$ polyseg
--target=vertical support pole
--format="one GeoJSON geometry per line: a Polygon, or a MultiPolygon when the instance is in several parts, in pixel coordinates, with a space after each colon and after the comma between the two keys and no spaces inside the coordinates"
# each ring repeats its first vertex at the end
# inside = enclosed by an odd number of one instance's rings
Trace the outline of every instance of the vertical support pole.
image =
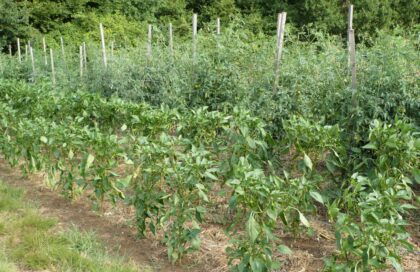
{"type": "Polygon", "coordinates": [[[35,64],[34,57],[33,48],[31,47],[29,47],[31,61],[32,67],[33,76],[35,76],[35,64]]]}
{"type": "Polygon", "coordinates": [[[43,46],[44,62],[45,66],[48,66],[47,54],[46,45],[45,37],[44,36],[42,40],[43,46]]]}
{"type": "Polygon", "coordinates": [[[353,28],[353,5],[351,5],[349,6],[348,15],[348,30],[354,29],[353,28]]]}
{"type": "Polygon", "coordinates": [[[197,36],[197,14],[193,14],[192,23],[192,54],[193,60],[194,62],[196,58],[197,36]]]}
{"type": "Polygon", "coordinates": [[[80,75],[81,80],[83,77],[84,62],[83,53],[83,46],[81,46],[83,45],[79,46],[79,57],[80,63],[79,61],[80,75]]]}
{"type": "Polygon", "coordinates": [[[107,61],[106,52],[105,42],[104,31],[102,23],[100,23],[99,27],[100,29],[101,43],[103,59],[104,66],[106,69],[107,65],[107,61]]]}
{"type": "Polygon", "coordinates": [[[111,44],[111,57],[113,60],[114,56],[114,41],[112,41],[111,44]]]}
{"type": "Polygon", "coordinates": [[[65,50],[63,37],[60,37],[60,41],[61,49],[62,60],[64,64],[65,68],[67,66],[66,61],[65,54],[65,50]]]}
{"type": "Polygon", "coordinates": [[[221,34],[221,22],[219,16],[216,21],[216,34],[219,35],[221,34]]]}
{"type": "Polygon", "coordinates": [[[152,26],[150,23],[148,26],[148,35],[147,52],[147,57],[150,58],[152,57],[152,26]]]}
{"type": "Polygon", "coordinates": [[[87,43],[83,42],[83,53],[84,67],[87,72],[87,57],[86,44],[87,43]]]}
{"type": "Polygon", "coordinates": [[[169,45],[170,53],[173,54],[173,26],[171,22],[169,25],[169,45]]]}
{"type": "Polygon", "coordinates": [[[17,45],[18,55],[19,63],[23,62],[22,61],[21,52],[20,40],[21,39],[17,38],[17,45]]]}
{"type": "Polygon", "coordinates": [[[28,59],[28,46],[29,45],[25,44],[25,59],[26,63],[28,59]]]}
{"type": "Polygon", "coordinates": [[[351,87],[352,89],[356,89],[357,82],[356,77],[356,58],[355,39],[354,30],[352,29],[350,30],[349,31],[349,36],[350,56],[350,62],[351,82],[351,87]]]}
{"type": "Polygon", "coordinates": [[[348,46],[349,60],[348,58],[349,64],[349,70],[351,77],[351,89],[355,89],[357,84],[356,77],[356,59],[355,36],[353,26],[353,5],[349,5],[348,18],[348,46]]]}
{"type": "Polygon", "coordinates": [[[8,46],[9,56],[12,57],[12,48],[10,43],[8,46]]]}
{"type": "Polygon", "coordinates": [[[53,52],[53,51],[50,47],[50,56],[51,70],[52,82],[55,87],[56,82],[55,75],[54,59],[53,52]]]}
{"type": "Polygon", "coordinates": [[[283,12],[278,14],[277,29],[277,38],[276,55],[274,71],[273,93],[275,93],[277,89],[279,80],[279,75],[281,56],[283,47],[283,43],[285,28],[286,19],[287,13],[283,12]]]}

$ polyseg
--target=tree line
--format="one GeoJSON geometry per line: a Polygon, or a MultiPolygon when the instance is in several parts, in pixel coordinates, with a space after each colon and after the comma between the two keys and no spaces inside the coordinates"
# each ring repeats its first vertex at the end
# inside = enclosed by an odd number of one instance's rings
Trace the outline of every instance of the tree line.
{"type": "MultiPolygon", "coordinates": [[[[344,34],[346,27],[346,14],[350,0],[46,0],[40,1],[0,0],[0,48],[6,49],[8,44],[14,43],[17,37],[27,39],[45,35],[51,44],[62,36],[73,42],[89,39],[96,39],[98,22],[102,22],[119,34],[113,38],[123,41],[132,42],[141,35],[145,35],[147,23],[164,26],[171,22],[174,26],[177,35],[186,37],[190,34],[191,13],[199,13],[199,28],[203,29],[210,28],[216,17],[220,17],[224,25],[232,24],[252,34],[264,33],[270,35],[275,33],[277,13],[283,11],[288,12],[288,24],[300,30],[311,27],[332,34],[344,34]]],[[[351,0],[355,8],[354,23],[357,27],[358,37],[373,37],[377,30],[391,30],[397,26],[403,29],[411,29],[419,25],[420,6],[416,0],[351,0]]]]}

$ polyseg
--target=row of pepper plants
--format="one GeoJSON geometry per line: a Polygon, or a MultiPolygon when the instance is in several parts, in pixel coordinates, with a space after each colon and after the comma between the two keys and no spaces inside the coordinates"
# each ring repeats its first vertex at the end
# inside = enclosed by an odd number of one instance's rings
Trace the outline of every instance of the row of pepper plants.
{"type": "Polygon", "coordinates": [[[338,253],[327,259],[325,269],[332,271],[362,271],[383,268],[390,264],[400,270],[401,246],[413,249],[407,238],[405,215],[415,207],[415,197],[411,189],[412,180],[419,177],[418,167],[419,141],[415,128],[405,122],[397,120],[390,125],[376,121],[370,125],[363,145],[350,143],[338,124],[333,126],[295,116],[283,122],[283,136],[275,137],[267,131],[264,123],[245,110],[236,108],[228,114],[209,110],[205,108],[187,109],[154,108],[146,104],[129,103],[116,98],[106,99],[94,94],[80,91],[56,92],[48,85],[39,84],[34,86],[14,81],[1,81],[0,88],[0,152],[12,166],[20,167],[24,174],[44,170],[50,183],[60,189],[66,195],[72,198],[87,192],[97,205],[106,200],[124,200],[135,207],[137,224],[140,234],[164,232],[163,241],[167,245],[169,259],[175,262],[187,254],[200,249],[200,233],[204,224],[211,222],[211,213],[220,212],[225,219],[221,225],[231,239],[227,252],[232,271],[272,271],[280,268],[279,255],[293,253],[277,236],[279,228],[296,235],[302,234],[311,229],[309,216],[322,216],[324,210],[335,227],[338,253]]]}

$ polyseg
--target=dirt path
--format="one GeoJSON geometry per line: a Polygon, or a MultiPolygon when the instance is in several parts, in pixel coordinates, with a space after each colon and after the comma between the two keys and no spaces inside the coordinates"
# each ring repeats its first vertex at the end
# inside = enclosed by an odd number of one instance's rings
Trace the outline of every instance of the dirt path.
{"type": "Polygon", "coordinates": [[[0,158],[0,178],[6,183],[18,188],[22,188],[26,192],[25,197],[31,201],[37,203],[42,214],[49,217],[54,217],[58,219],[59,225],[64,227],[73,224],[83,231],[94,231],[107,247],[107,249],[120,255],[124,255],[136,262],[141,267],[150,267],[155,271],[171,272],[186,271],[200,271],[187,267],[179,267],[173,266],[166,260],[166,256],[162,256],[162,248],[158,248],[155,241],[147,239],[136,239],[136,232],[134,228],[120,222],[111,216],[106,216],[102,213],[93,211],[91,206],[85,201],[80,200],[72,202],[62,196],[57,192],[47,188],[35,177],[23,178],[18,170],[10,168],[4,160],[0,158]]]}

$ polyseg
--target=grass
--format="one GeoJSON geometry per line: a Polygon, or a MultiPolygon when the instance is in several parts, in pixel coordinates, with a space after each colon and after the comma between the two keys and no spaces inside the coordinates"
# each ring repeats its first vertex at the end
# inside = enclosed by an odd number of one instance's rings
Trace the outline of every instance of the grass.
{"type": "Polygon", "coordinates": [[[57,227],[57,220],[40,215],[39,211],[32,205],[27,203],[23,198],[23,192],[0,181],[0,272],[10,272],[24,270],[72,271],[93,271],[110,272],[151,271],[147,268],[140,268],[135,264],[122,257],[109,255],[104,247],[92,232],[82,232],[73,226],[60,232],[57,227]]]}

